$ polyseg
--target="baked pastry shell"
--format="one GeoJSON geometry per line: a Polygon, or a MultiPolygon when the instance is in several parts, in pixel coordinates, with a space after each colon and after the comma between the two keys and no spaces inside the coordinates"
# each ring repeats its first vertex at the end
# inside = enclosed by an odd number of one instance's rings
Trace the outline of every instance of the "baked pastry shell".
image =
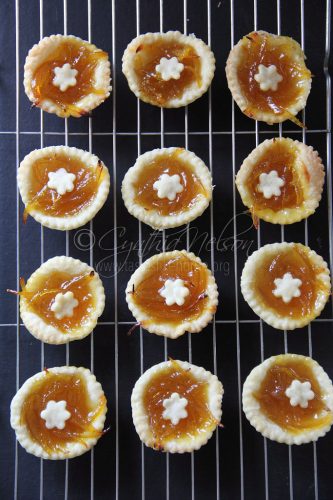
{"type": "Polygon", "coordinates": [[[299,207],[293,208],[287,208],[276,211],[268,208],[256,210],[252,213],[261,219],[274,224],[292,224],[306,218],[314,213],[319,204],[322,194],[325,175],[324,168],[321,159],[318,154],[312,147],[298,141],[287,138],[277,138],[275,139],[267,139],[254,149],[244,161],[236,177],[236,184],[243,202],[251,210],[253,197],[246,184],[253,170],[262,157],[270,148],[275,141],[282,141],[289,143],[290,147],[296,147],[296,155],[295,166],[300,174],[304,196],[303,204],[299,207]],[[304,171],[304,166],[306,169],[306,174],[304,171]]]}
{"type": "MultiPolygon", "coordinates": [[[[242,49],[245,37],[243,37],[231,50],[228,57],[226,65],[226,73],[228,86],[236,103],[244,114],[249,105],[248,101],[244,95],[240,86],[237,74],[238,67],[242,62],[242,49]]],[[[290,118],[283,113],[277,114],[272,112],[268,112],[252,109],[251,110],[252,115],[251,117],[259,121],[263,121],[270,125],[282,122],[290,118]]],[[[311,89],[311,77],[307,78],[304,78],[303,91],[294,104],[290,106],[287,110],[290,114],[296,116],[298,112],[304,108],[311,89]]],[[[296,41],[289,37],[268,33],[262,30],[256,32],[260,35],[264,35],[278,39],[287,39],[293,46],[294,60],[300,63],[304,63],[305,57],[300,45],[296,41]]]]}
{"type": "Polygon", "coordinates": [[[201,84],[200,89],[195,82],[185,89],[181,97],[171,99],[160,107],[171,108],[176,108],[188,105],[203,95],[208,89],[214,76],[215,68],[215,58],[213,53],[209,47],[200,39],[195,37],[193,34],[189,35],[185,35],[178,31],[169,31],[165,33],[148,33],[138,36],[131,41],[124,52],[122,60],[122,70],[127,79],[129,87],[136,96],[143,101],[151,104],[156,105],[140,90],[133,65],[137,49],[140,44],[149,44],[163,40],[167,42],[176,42],[192,46],[199,56],[201,61],[201,84]]]}
{"type": "Polygon", "coordinates": [[[244,266],[241,278],[241,290],[245,300],[256,314],[268,324],[277,329],[284,330],[292,330],[306,326],[321,313],[324,308],[330,294],[331,286],[329,270],[325,261],[316,252],[305,246],[298,243],[289,243],[284,242],[280,243],[268,244],[256,251],[248,258],[244,266]],[[268,256],[274,256],[277,252],[286,251],[295,247],[295,245],[300,246],[305,250],[310,261],[316,266],[322,269],[321,273],[317,275],[317,280],[318,278],[326,289],[323,291],[319,291],[311,314],[307,316],[303,316],[297,319],[282,316],[263,305],[252,288],[252,284],[254,277],[260,270],[261,262],[268,256]]]}
{"type": "MultiPolygon", "coordinates": [[[[91,51],[100,50],[94,45],[78,37],[71,35],[64,35],[58,34],[45,37],[31,48],[27,56],[24,67],[24,84],[25,92],[31,102],[41,108],[46,112],[53,113],[60,117],[74,116],[69,113],[64,112],[63,108],[52,101],[48,99],[43,99],[38,103],[32,91],[32,83],[34,72],[49,56],[59,45],[65,41],[75,40],[81,43],[91,51]]],[[[104,92],[99,95],[91,93],[85,96],[75,104],[79,109],[79,114],[74,117],[78,117],[88,113],[99,105],[109,96],[112,89],[110,83],[111,73],[109,60],[101,60],[97,65],[94,76],[95,80],[95,87],[104,92]]]]}
{"type": "Polygon", "coordinates": [[[174,215],[162,215],[158,214],[157,210],[145,210],[143,206],[135,202],[136,191],[134,185],[137,181],[141,173],[150,162],[166,155],[171,156],[181,149],[176,147],[155,149],[139,156],[134,166],[130,168],[123,179],[122,188],[122,196],[126,207],[129,213],[141,221],[149,225],[154,229],[164,229],[177,227],[189,223],[201,215],[208,206],[212,196],[212,180],[210,172],[204,162],[193,153],[187,150],[183,149],[178,158],[189,164],[191,167],[195,176],[199,179],[206,191],[208,196],[202,195],[193,206],[189,210],[185,207],[184,211],[174,215]]]}
{"type": "Polygon", "coordinates": [[[74,147],[62,146],[52,146],[34,150],[23,159],[18,170],[17,177],[18,185],[22,200],[26,206],[29,202],[29,196],[31,169],[36,161],[50,155],[58,155],[63,154],[81,161],[85,164],[86,168],[95,169],[99,161],[103,168],[103,178],[100,183],[96,194],[90,203],[76,214],[67,216],[56,216],[48,215],[36,209],[32,209],[29,213],[35,220],[44,226],[52,229],[63,230],[68,230],[75,229],[84,225],[91,220],[103,206],[109,193],[110,185],[110,176],[107,167],[101,162],[97,156],[83,150],[74,147]]]}
{"type": "MultiPolygon", "coordinates": [[[[153,377],[165,369],[172,366],[173,361],[166,361],[153,366],[147,370],[137,381],[132,392],[131,401],[133,422],[136,430],[141,440],[146,446],[154,448],[156,441],[151,430],[148,416],[145,411],[143,403],[143,397],[145,389],[149,384],[153,377]]],[[[221,406],[223,394],[223,386],[216,376],[203,368],[186,362],[177,360],[176,363],[180,365],[183,370],[190,370],[192,375],[199,381],[203,381],[208,383],[208,403],[209,409],[216,421],[216,427],[221,420],[222,412],[221,406]]],[[[163,451],[173,453],[181,453],[190,452],[197,450],[209,440],[214,431],[212,430],[204,430],[193,439],[186,437],[178,439],[168,440],[163,447],[163,451]]]]}
{"type": "Polygon", "coordinates": [[[215,313],[218,302],[218,292],[215,280],[211,272],[206,265],[200,258],[191,253],[184,250],[180,251],[175,251],[162,253],[154,256],[148,259],[134,272],[129,281],[126,288],[126,300],[129,308],[138,323],[149,332],[158,335],[174,339],[184,334],[185,332],[194,333],[200,332],[212,319],[215,313]],[[132,294],[133,288],[135,289],[138,283],[142,281],[150,267],[167,256],[171,259],[182,255],[199,264],[203,265],[207,274],[207,285],[206,289],[207,297],[207,304],[201,315],[194,319],[179,323],[181,324],[154,322],[148,314],[144,311],[134,302],[132,294]]]}
{"type": "MultiPolygon", "coordinates": [[[[10,422],[12,427],[15,431],[17,439],[21,445],[27,452],[39,457],[46,459],[56,460],[72,458],[83,454],[91,449],[98,441],[98,437],[81,439],[81,442],[68,442],[66,452],[61,451],[57,452],[49,453],[43,449],[41,445],[36,442],[30,437],[28,427],[21,423],[21,412],[22,406],[26,398],[30,393],[35,383],[46,376],[45,370],[27,379],[12,400],[10,409],[11,413],[10,422]]],[[[48,368],[47,371],[56,374],[79,374],[85,379],[89,396],[93,404],[98,404],[99,400],[104,394],[101,384],[97,381],[95,376],[87,369],[82,367],[68,366],[48,368]]],[[[104,409],[96,418],[92,424],[97,431],[103,431],[107,409],[106,404],[104,409]]]]}
{"type": "Polygon", "coordinates": [[[81,339],[90,334],[96,326],[99,317],[103,312],[105,305],[105,297],[104,288],[97,272],[85,263],[77,259],[64,256],[58,256],[48,260],[39,267],[30,277],[27,282],[26,287],[37,281],[43,275],[49,274],[54,271],[62,271],[74,275],[94,271],[94,275],[88,284],[95,299],[95,303],[94,310],[85,324],[73,330],[64,333],[54,326],[47,323],[39,316],[29,308],[29,302],[22,295],[20,298],[20,314],[23,322],[28,331],[36,338],[46,343],[53,344],[62,344],[81,339]]]}
{"type": "Polygon", "coordinates": [[[296,354],[284,354],[286,355],[273,356],[267,359],[262,363],[253,369],[245,381],[243,388],[242,403],[243,401],[243,410],[247,418],[253,427],[265,437],[278,442],[290,445],[298,445],[315,441],[326,434],[330,430],[331,424],[318,429],[306,430],[298,434],[296,434],[284,429],[269,419],[260,409],[259,403],[252,394],[258,390],[269,368],[275,364],[277,358],[283,357],[291,359],[305,359],[311,362],[311,368],[323,394],[325,403],[328,409],[333,413],[333,388],[332,383],[328,376],[320,365],[311,358],[296,354]]]}

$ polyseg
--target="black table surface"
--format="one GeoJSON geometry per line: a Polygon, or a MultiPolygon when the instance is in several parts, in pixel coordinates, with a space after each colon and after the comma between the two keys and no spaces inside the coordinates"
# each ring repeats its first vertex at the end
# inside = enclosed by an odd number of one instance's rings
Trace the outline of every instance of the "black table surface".
{"type": "Polygon", "coordinates": [[[1,254],[0,405],[0,498],[37,499],[181,499],[282,499],[333,499],[332,459],[333,431],[314,444],[291,447],[264,440],[251,426],[242,413],[240,399],[242,383],[252,368],[264,358],[286,351],[312,355],[332,377],[333,334],[332,301],[311,326],[286,334],[261,323],[241,297],[239,279],[246,258],[259,245],[285,240],[307,243],[332,265],[332,179],[330,171],[330,110],[329,49],[330,0],[233,1],[119,0],[67,0],[1,0],[0,121],[0,250],[1,254]],[[139,330],[126,335],[134,320],[126,305],[124,292],[127,281],[139,263],[140,249],[143,260],[163,249],[163,234],[152,230],[129,215],[122,201],[120,188],[123,176],[139,154],[163,146],[186,146],[203,159],[212,170],[215,188],[212,207],[189,226],[165,231],[165,249],[189,248],[214,269],[220,296],[215,322],[206,327],[202,333],[171,341],[139,330]],[[42,461],[28,454],[17,444],[9,422],[9,406],[16,389],[27,379],[43,367],[60,366],[66,364],[92,367],[108,398],[107,424],[111,429],[99,442],[93,451],[71,461],[42,461]],[[217,373],[224,385],[223,426],[197,453],[169,456],[143,447],[132,424],[130,398],[132,387],[142,371],[164,359],[166,355],[195,363],[217,373]],[[231,44],[255,28],[288,35],[303,43],[308,65],[314,75],[312,88],[304,117],[307,129],[303,131],[290,122],[273,126],[259,123],[257,137],[255,122],[244,116],[233,102],[227,86],[224,68],[231,44]],[[24,226],[22,220],[23,206],[16,189],[16,168],[25,155],[36,147],[65,144],[91,150],[109,166],[112,184],[108,200],[91,225],[66,233],[44,229],[30,217],[24,226]],[[321,204],[310,220],[284,227],[262,223],[257,232],[234,187],[234,174],[258,141],[280,134],[305,141],[319,151],[328,170],[321,204]],[[20,325],[16,298],[3,292],[7,288],[17,289],[19,275],[27,278],[45,259],[67,254],[87,262],[91,260],[100,273],[106,292],[106,309],[92,336],[68,346],[43,346],[20,325]],[[109,99],[87,118],[64,120],[32,108],[23,90],[23,66],[28,49],[43,36],[65,32],[89,39],[110,54],[113,76],[113,93],[109,99]],[[137,34],[162,29],[192,32],[211,44],[217,60],[217,69],[210,92],[185,109],[166,110],[161,114],[159,109],[137,101],[121,72],[121,58],[126,45],[137,34]]]}

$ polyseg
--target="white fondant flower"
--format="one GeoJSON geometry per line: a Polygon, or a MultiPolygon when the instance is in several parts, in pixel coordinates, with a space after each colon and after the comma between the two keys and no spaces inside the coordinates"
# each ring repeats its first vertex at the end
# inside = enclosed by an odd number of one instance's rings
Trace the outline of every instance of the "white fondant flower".
{"type": "Polygon", "coordinates": [[[153,185],[153,189],[157,191],[158,198],[168,198],[170,202],[175,200],[177,194],[183,191],[184,188],[180,181],[180,176],[177,174],[170,176],[167,174],[162,174],[157,181],[155,181],[153,185]]]}
{"type": "Polygon", "coordinates": [[[273,170],[268,173],[264,173],[260,174],[259,179],[259,183],[257,187],[257,190],[262,193],[265,198],[269,199],[273,196],[281,196],[281,191],[280,187],[284,186],[285,184],[284,180],[278,176],[277,171],[273,170]]]}
{"type": "Polygon", "coordinates": [[[59,292],[55,297],[51,307],[51,311],[55,312],[55,317],[60,320],[65,317],[73,317],[73,309],[78,306],[79,303],[77,299],[75,299],[73,292],[69,291],[64,294],[59,292]]]}
{"type": "Polygon", "coordinates": [[[276,91],[278,88],[278,83],[282,81],[283,79],[282,75],[279,74],[275,65],[271,65],[267,67],[262,64],[259,64],[258,69],[258,73],[253,78],[259,83],[261,91],[265,91],[271,90],[276,91]]]}
{"type": "Polygon", "coordinates": [[[277,297],[281,297],[284,303],[289,303],[294,297],[298,297],[301,295],[300,286],[302,285],[302,281],[297,278],[293,278],[292,274],[288,272],[284,274],[282,278],[278,278],[274,280],[274,285],[277,287],[273,290],[273,294],[277,297]]]}
{"type": "Polygon", "coordinates": [[[74,182],[76,178],[75,174],[67,172],[65,168],[61,168],[54,172],[49,172],[48,175],[49,180],[47,186],[51,189],[55,189],[59,195],[63,195],[67,192],[73,191],[74,187],[74,182]]]}
{"type": "Polygon", "coordinates": [[[63,93],[70,87],[75,86],[77,82],[76,77],[78,73],[77,69],[72,69],[69,63],[65,63],[62,67],[54,67],[54,73],[55,75],[52,81],[53,85],[58,87],[63,93]]]}
{"type": "Polygon", "coordinates": [[[181,398],[178,393],[175,392],[171,394],[170,398],[163,400],[163,406],[165,409],[162,414],[162,417],[166,420],[171,420],[172,425],[177,425],[181,419],[187,418],[188,414],[185,408],[187,407],[188,401],[186,398],[181,398]]]}
{"type": "Polygon", "coordinates": [[[57,402],[50,400],[47,404],[45,409],[40,413],[41,418],[45,420],[45,426],[49,429],[57,428],[58,429],[64,429],[66,421],[71,417],[71,413],[66,409],[66,401],[62,400],[57,402]]]}
{"type": "Polygon", "coordinates": [[[169,59],[165,57],[162,57],[158,65],[156,65],[155,69],[161,76],[164,81],[168,81],[171,79],[179,79],[182,72],[184,68],[184,65],[178,61],[177,57],[173,57],[169,59]]]}
{"type": "Polygon", "coordinates": [[[286,389],[285,394],[290,400],[290,404],[294,407],[298,405],[304,408],[308,408],[308,401],[314,399],[315,394],[311,389],[311,383],[308,381],[302,383],[298,380],[293,380],[290,386],[286,389]]]}
{"type": "Polygon", "coordinates": [[[167,279],[164,284],[163,288],[159,290],[159,293],[165,300],[166,305],[170,306],[176,304],[180,306],[184,305],[185,299],[189,294],[189,289],[184,285],[184,281],[181,279],[171,280],[173,279],[167,279]]]}

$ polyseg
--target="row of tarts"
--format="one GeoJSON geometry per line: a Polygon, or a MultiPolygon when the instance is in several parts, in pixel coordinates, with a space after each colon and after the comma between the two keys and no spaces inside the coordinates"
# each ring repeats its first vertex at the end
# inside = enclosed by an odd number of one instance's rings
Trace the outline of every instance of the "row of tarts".
{"type": "MultiPolygon", "coordinates": [[[[66,366],[46,369],[27,380],[14,397],[11,406],[11,423],[19,441],[26,450],[42,458],[63,459],[80,455],[92,447],[103,433],[106,411],[106,399],[101,386],[89,369],[66,366]]],[[[133,390],[131,400],[134,425],[142,441],[153,449],[180,453],[192,451],[205,444],[221,421],[223,388],[217,377],[204,369],[184,361],[169,360],[152,367],[139,378],[133,390]]],[[[243,386],[243,409],[251,424],[266,437],[286,444],[300,444],[315,440],[329,430],[333,421],[333,386],[325,371],[311,358],[293,354],[272,356],[251,371],[243,386]]],[[[186,332],[200,332],[212,319],[218,303],[218,293],[214,276],[197,256],[184,250],[163,253],[146,260],[133,274],[126,288],[126,301],[137,322],[151,333],[175,339],[186,332]]],[[[74,148],[55,146],[34,151],[25,157],[18,170],[18,185],[25,208],[23,219],[30,215],[43,225],[58,230],[74,229],[90,221],[106,201],[110,185],[108,169],[96,155],[74,148]]],[[[240,109],[248,116],[271,124],[289,119],[302,126],[296,115],[304,107],[311,88],[311,74],[306,67],[301,47],[290,38],[260,31],[248,34],[231,50],[226,67],[229,88],[240,109]]],[[[311,249],[298,243],[277,243],[262,247],[248,258],[241,275],[241,290],[250,307],[266,322],[277,329],[290,330],[305,326],[321,313],[330,295],[330,276],[326,262],[311,249]]],[[[236,177],[238,191],[256,223],[261,219],[276,224],[290,224],[310,216],[320,203],[324,180],[324,168],[317,152],[311,147],[288,138],[265,140],[244,161],[236,177]]],[[[33,273],[26,283],[21,279],[20,314],[28,331],[43,342],[58,344],[80,339],[91,333],[104,309],[105,295],[101,279],[93,268],[76,259],[60,256],[49,260],[33,273]]],[[[154,150],[141,155],[125,176],[122,186],[123,200],[130,213],[155,229],[166,229],[189,223],[202,214],[209,204],[213,190],[211,173],[202,160],[181,147],[154,150]]],[[[79,117],[89,112],[106,99],[111,92],[108,55],[91,44],[73,36],[53,35],[42,40],[30,50],[25,63],[24,84],[27,95],[34,105],[62,117],[79,117]]],[[[208,90],[215,71],[214,55],[207,45],[193,35],[185,36],[178,32],[142,34],[129,44],[123,56],[123,71],[133,92],[145,102],[162,107],[186,106],[208,90]]]]}

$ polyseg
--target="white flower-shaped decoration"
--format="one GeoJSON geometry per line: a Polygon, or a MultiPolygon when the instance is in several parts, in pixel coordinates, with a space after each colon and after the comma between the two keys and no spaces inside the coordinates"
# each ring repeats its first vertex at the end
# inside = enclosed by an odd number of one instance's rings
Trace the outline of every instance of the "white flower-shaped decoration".
{"type": "Polygon", "coordinates": [[[73,309],[78,306],[79,303],[77,299],[75,299],[73,292],[69,291],[64,294],[59,292],[55,297],[50,310],[54,312],[56,318],[60,320],[65,317],[73,317],[73,309]]]}
{"type": "Polygon", "coordinates": [[[163,288],[159,289],[159,293],[165,300],[166,305],[170,306],[176,304],[180,306],[184,305],[185,299],[189,294],[189,289],[184,285],[184,281],[181,279],[171,280],[173,279],[167,279],[164,284],[163,288]]]}
{"type": "Polygon", "coordinates": [[[66,409],[66,401],[62,400],[57,402],[50,400],[47,404],[45,409],[40,413],[41,419],[45,420],[45,424],[46,428],[51,429],[55,428],[60,429],[64,429],[66,421],[71,417],[71,413],[66,409]]]}
{"type": "Polygon", "coordinates": [[[173,57],[169,59],[165,57],[162,57],[158,65],[156,65],[155,69],[161,76],[164,81],[168,81],[171,79],[179,79],[181,74],[184,69],[184,65],[178,61],[177,57],[173,57]]]}
{"type": "Polygon", "coordinates": [[[292,274],[288,272],[284,274],[282,278],[278,278],[274,280],[274,285],[277,287],[273,290],[273,294],[277,297],[281,297],[284,303],[289,303],[294,297],[298,297],[301,295],[300,286],[302,285],[302,281],[297,278],[293,278],[292,274]]]}
{"type": "Polygon", "coordinates": [[[65,92],[69,87],[75,86],[77,82],[76,77],[78,73],[77,69],[72,69],[69,63],[65,63],[62,67],[54,67],[54,73],[55,75],[52,81],[53,85],[58,87],[61,92],[65,92]]]}
{"type": "Polygon", "coordinates": [[[300,380],[293,380],[290,386],[285,391],[286,396],[290,399],[290,405],[294,407],[298,405],[302,408],[308,408],[308,401],[313,399],[315,395],[311,388],[311,384],[309,381],[303,382],[298,381],[300,380]]]}
{"type": "Polygon", "coordinates": [[[163,400],[163,406],[165,409],[162,414],[162,417],[166,420],[171,420],[172,425],[177,425],[181,419],[187,418],[188,414],[185,408],[187,407],[188,401],[187,399],[182,397],[176,392],[171,394],[170,398],[163,400]]]}
{"type": "Polygon", "coordinates": [[[259,64],[258,69],[258,73],[253,77],[259,83],[261,91],[265,91],[271,90],[275,91],[278,89],[278,85],[283,79],[282,75],[279,74],[275,65],[271,65],[267,67],[262,64],[259,64]]]}
{"type": "Polygon", "coordinates": [[[260,174],[259,179],[259,183],[256,189],[263,194],[264,198],[269,199],[273,196],[281,196],[281,187],[285,185],[285,181],[279,177],[277,171],[273,170],[268,173],[264,173],[260,174]]]}
{"type": "Polygon", "coordinates": [[[63,195],[67,192],[73,191],[74,187],[74,182],[76,178],[75,174],[67,172],[65,168],[61,168],[54,172],[49,172],[48,175],[49,180],[47,186],[51,189],[55,189],[59,195],[63,195]]]}
{"type": "Polygon", "coordinates": [[[162,174],[157,181],[155,181],[153,185],[153,189],[157,191],[157,194],[160,199],[164,198],[168,198],[169,201],[174,201],[178,193],[182,192],[184,188],[180,181],[180,176],[177,174],[170,176],[167,174],[162,174]]]}

